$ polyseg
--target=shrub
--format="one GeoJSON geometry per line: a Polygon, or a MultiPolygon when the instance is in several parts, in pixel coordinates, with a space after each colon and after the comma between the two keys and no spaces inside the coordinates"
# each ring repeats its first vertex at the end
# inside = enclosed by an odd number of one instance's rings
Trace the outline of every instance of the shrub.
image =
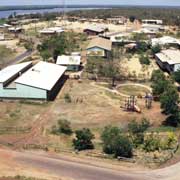
{"type": "Polygon", "coordinates": [[[155,136],[152,134],[149,136],[144,140],[144,144],[143,149],[147,152],[153,152],[158,150],[158,152],[161,148],[162,150],[162,145],[159,137],[155,136]]]}
{"type": "Polygon", "coordinates": [[[132,151],[133,150],[132,145],[128,137],[122,135],[121,130],[117,127],[108,126],[106,127],[105,127],[101,135],[101,138],[103,142],[103,151],[108,154],[113,154],[115,158],[116,157],[120,156],[123,157],[128,157],[128,158],[132,157],[133,154],[132,151]]]}
{"type": "Polygon", "coordinates": [[[101,135],[101,138],[103,142],[103,151],[108,154],[113,154],[114,152],[114,143],[119,135],[121,134],[121,130],[118,127],[106,126],[103,131],[101,135]]]}
{"type": "Polygon", "coordinates": [[[143,55],[141,55],[139,60],[142,65],[144,64],[145,65],[150,65],[150,61],[148,57],[143,55]]]}
{"type": "Polygon", "coordinates": [[[141,122],[139,123],[134,120],[129,123],[128,126],[128,131],[133,134],[143,133],[150,127],[150,123],[147,119],[143,118],[141,122]]]}
{"type": "Polygon", "coordinates": [[[94,149],[94,145],[93,145],[92,141],[94,138],[94,136],[90,130],[91,129],[85,128],[81,129],[83,130],[78,130],[74,133],[76,133],[76,137],[77,138],[73,139],[73,144],[75,149],[79,151],[84,150],[90,149],[94,149]]]}
{"type": "Polygon", "coordinates": [[[66,93],[64,96],[65,102],[67,103],[71,103],[72,102],[71,97],[69,94],[70,93],[66,93]]]}
{"type": "Polygon", "coordinates": [[[115,142],[113,143],[115,143],[114,146],[114,153],[115,157],[119,157],[117,156],[129,158],[132,157],[133,153],[132,152],[133,148],[131,143],[129,139],[128,138],[128,137],[121,135],[122,136],[118,136],[115,142]]]}
{"type": "Polygon", "coordinates": [[[150,126],[150,124],[148,120],[146,119],[141,119],[143,120],[139,123],[138,123],[134,120],[129,123],[128,126],[128,130],[131,136],[132,141],[134,146],[137,147],[142,144],[144,143],[144,133],[150,126]]]}
{"type": "Polygon", "coordinates": [[[71,128],[70,122],[67,120],[63,119],[58,121],[58,125],[57,126],[53,126],[52,129],[51,133],[52,132],[54,134],[59,134],[63,133],[61,134],[71,135],[73,132],[71,128]]]}

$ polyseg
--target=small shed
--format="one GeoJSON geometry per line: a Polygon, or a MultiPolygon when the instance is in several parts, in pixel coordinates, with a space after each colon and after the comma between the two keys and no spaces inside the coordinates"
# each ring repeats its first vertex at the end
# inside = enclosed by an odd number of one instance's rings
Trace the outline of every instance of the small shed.
{"type": "Polygon", "coordinates": [[[67,71],[79,71],[81,62],[81,56],[77,55],[65,56],[67,55],[61,55],[63,56],[58,56],[56,63],[58,65],[66,66],[67,67],[67,71]]]}

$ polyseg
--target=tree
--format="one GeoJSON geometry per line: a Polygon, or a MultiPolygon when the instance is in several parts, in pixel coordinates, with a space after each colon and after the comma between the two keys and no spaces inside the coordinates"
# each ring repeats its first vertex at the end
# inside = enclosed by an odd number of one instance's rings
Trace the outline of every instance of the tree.
{"type": "Polygon", "coordinates": [[[168,115],[172,114],[177,113],[178,109],[178,105],[179,97],[176,87],[173,87],[175,86],[169,84],[164,92],[160,97],[161,108],[162,108],[164,113],[168,115]]]}
{"type": "Polygon", "coordinates": [[[162,48],[161,47],[159,44],[154,46],[151,48],[151,50],[153,55],[155,55],[155,54],[160,52],[162,48]]]}
{"type": "Polygon", "coordinates": [[[104,63],[104,64],[99,71],[100,74],[111,79],[112,81],[112,87],[115,86],[115,82],[118,76],[119,78],[120,74],[120,66],[118,62],[114,60],[109,60],[108,62],[104,63]]]}
{"type": "Polygon", "coordinates": [[[130,16],[129,18],[130,22],[134,23],[133,22],[135,21],[136,17],[134,16],[130,16]]]}
{"type": "Polygon", "coordinates": [[[38,45],[38,49],[40,53],[43,58],[43,59],[47,60],[47,56],[49,59],[49,56],[54,58],[56,61],[57,57],[57,56],[68,53],[72,52],[77,46],[77,42],[75,38],[71,32],[67,32],[69,33],[63,33],[60,35],[53,36],[49,38],[45,38],[41,44],[42,45],[38,45]]]}
{"type": "Polygon", "coordinates": [[[93,145],[92,141],[95,137],[94,136],[90,130],[91,129],[85,128],[81,129],[83,130],[79,130],[75,131],[76,137],[77,138],[73,139],[73,144],[75,149],[79,151],[84,150],[90,149],[94,149],[94,145],[93,145]]]}
{"type": "Polygon", "coordinates": [[[153,95],[156,96],[158,96],[158,98],[161,94],[165,93],[164,92],[167,88],[168,84],[172,83],[168,80],[166,78],[164,74],[161,70],[154,70],[151,77],[152,84],[151,86],[153,91],[153,95]]]}
{"type": "Polygon", "coordinates": [[[133,150],[132,145],[128,137],[122,134],[121,130],[117,127],[108,126],[106,127],[105,127],[101,135],[101,137],[103,144],[103,151],[108,154],[113,154],[115,158],[116,157],[120,156],[123,157],[132,157],[133,154],[132,151],[133,150]]]}
{"type": "Polygon", "coordinates": [[[177,71],[173,73],[173,77],[176,82],[180,83],[180,70],[177,71]]]}

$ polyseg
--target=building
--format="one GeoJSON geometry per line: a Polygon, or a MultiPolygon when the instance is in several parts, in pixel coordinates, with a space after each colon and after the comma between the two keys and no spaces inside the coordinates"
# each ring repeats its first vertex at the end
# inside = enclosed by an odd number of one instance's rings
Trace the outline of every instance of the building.
{"type": "Polygon", "coordinates": [[[87,53],[87,55],[90,56],[94,56],[107,57],[107,59],[110,55],[112,50],[112,42],[109,40],[104,38],[98,37],[99,38],[92,39],[87,48],[86,47],[87,53]]]}
{"type": "Polygon", "coordinates": [[[153,24],[162,25],[163,24],[163,20],[149,19],[145,19],[141,21],[143,22],[141,23],[146,24],[153,24]]]}
{"type": "Polygon", "coordinates": [[[168,36],[164,36],[160,38],[153,38],[151,41],[152,46],[160,45],[164,46],[165,45],[175,46],[173,45],[178,46],[180,47],[180,40],[173,37],[168,36]]]}
{"type": "Polygon", "coordinates": [[[23,28],[19,27],[10,27],[12,28],[8,28],[9,32],[14,33],[18,33],[16,34],[21,33],[25,30],[23,28]]]}
{"type": "Polygon", "coordinates": [[[67,71],[79,71],[81,62],[81,56],[77,55],[68,56],[64,55],[60,56],[58,56],[56,63],[58,65],[66,66],[67,67],[67,71]]]}
{"type": "Polygon", "coordinates": [[[8,67],[0,71],[0,98],[3,99],[26,99],[51,100],[55,98],[61,87],[64,81],[64,75],[66,68],[67,67],[61,66],[60,66],[50,63],[40,61],[40,62],[33,66],[32,62],[28,62],[14,65],[8,67]]]}
{"type": "Polygon", "coordinates": [[[121,17],[116,17],[108,18],[106,19],[108,23],[118,25],[124,25],[127,21],[127,19],[126,18],[122,16],[123,17],[119,16],[121,17]]]}
{"type": "Polygon", "coordinates": [[[152,24],[143,24],[142,27],[142,31],[144,28],[144,31],[148,31],[147,30],[152,32],[156,32],[155,33],[166,31],[165,30],[164,26],[160,25],[152,24]]]}
{"type": "Polygon", "coordinates": [[[5,36],[4,33],[0,33],[0,41],[1,41],[5,40],[5,36]]]}
{"type": "Polygon", "coordinates": [[[60,27],[50,27],[52,28],[47,28],[39,31],[40,34],[45,35],[50,35],[59,34],[65,31],[60,27]]]}
{"type": "Polygon", "coordinates": [[[171,49],[167,49],[169,50],[164,50],[159,53],[158,52],[155,56],[157,64],[164,70],[168,71],[169,72],[174,72],[180,69],[180,52],[179,50],[171,49]]]}
{"type": "Polygon", "coordinates": [[[89,27],[85,29],[84,28],[84,33],[86,33],[88,35],[94,36],[102,34],[107,31],[107,28],[106,27],[98,26],[92,25],[94,26],[89,27]]]}

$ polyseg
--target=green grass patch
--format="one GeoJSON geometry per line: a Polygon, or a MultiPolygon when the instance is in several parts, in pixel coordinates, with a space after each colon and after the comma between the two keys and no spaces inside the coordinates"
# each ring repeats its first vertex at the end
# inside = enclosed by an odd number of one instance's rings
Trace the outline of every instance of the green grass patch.
{"type": "Polygon", "coordinates": [[[111,98],[111,99],[118,100],[122,100],[122,98],[118,95],[115,94],[115,93],[107,91],[105,91],[105,95],[111,98]]]}
{"type": "Polygon", "coordinates": [[[125,85],[127,86],[122,86],[118,88],[118,91],[121,93],[128,95],[132,95],[136,96],[141,95],[145,95],[146,93],[150,93],[150,92],[147,88],[135,85],[125,85]]]}
{"type": "Polygon", "coordinates": [[[174,132],[178,129],[177,128],[169,126],[162,126],[158,127],[152,127],[148,129],[148,132],[174,132]]]}

